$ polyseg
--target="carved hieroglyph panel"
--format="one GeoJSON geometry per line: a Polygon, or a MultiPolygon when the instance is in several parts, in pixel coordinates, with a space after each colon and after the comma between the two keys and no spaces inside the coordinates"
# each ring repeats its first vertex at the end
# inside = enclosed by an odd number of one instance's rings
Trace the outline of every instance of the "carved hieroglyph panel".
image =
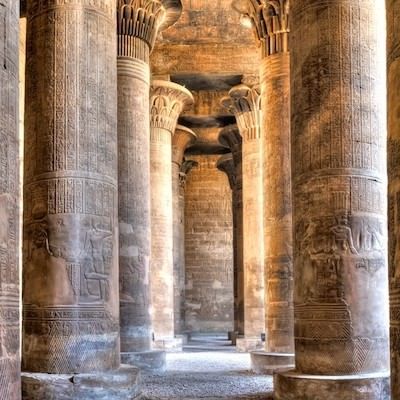
{"type": "Polygon", "coordinates": [[[25,167],[24,198],[24,261],[23,294],[24,307],[23,368],[29,371],[60,373],[85,372],[115,368],[119,365],[117,239],[117,181],[116,78],[115,3],[109,0],[54,2],[36,0],[28,4],[25,167]]]}
{"type": "Polygon", "coordinates": [[[342,374],[384,372],[388,371],[388,337],[386,197],[386,183],[385,104],[381,97],[385,92],[384,1],[366,1],[355,2],[332,0],[321,2],[300,1],[292,3],[292,92],[292,108],[293,194],[295,245],[295,319],[296,365],[300,372],[314,374],[342,374]]]}
{"type": "Polygon", "coordinates": [[[0,144],[0,398],[12,400],[20,399],[19,325],[19,275],[18,271],[19,237],[19,164],[18,135],[18,101],[19,97],[18,74],[18,61],[19,47],[18,34],[19,2],[12,0],[5,0],[0,5],[0,144]]]}

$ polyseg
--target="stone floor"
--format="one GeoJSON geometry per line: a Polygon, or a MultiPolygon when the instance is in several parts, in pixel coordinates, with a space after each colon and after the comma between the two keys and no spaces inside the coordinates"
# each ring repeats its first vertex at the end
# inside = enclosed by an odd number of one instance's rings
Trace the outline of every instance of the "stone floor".
{"type": "Polygon", "coordinates": [[[219,399],[242,400],[272,400],[272,376],[258,376],[250,372],[250,354],[236,353],[235,349],[223,336],[197,336],[187,345],[182,353],[171,353],[167,355],[167,371],[162,374],[143,375],[143,400],[195,400],[200,399],[215,400],[219,399]]]}

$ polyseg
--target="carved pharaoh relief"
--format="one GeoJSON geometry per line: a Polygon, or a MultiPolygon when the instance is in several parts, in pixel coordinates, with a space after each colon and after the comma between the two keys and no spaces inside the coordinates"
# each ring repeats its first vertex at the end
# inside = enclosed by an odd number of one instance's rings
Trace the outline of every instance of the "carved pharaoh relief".
{"type": "Polygon", "coordinates": [[[288,52],[289,24],[289,0],[234,0],[232,5],[234,9],[241,14],[241,20],[243,25],[254,28],[254,32],[257,40],[260,44],[262,48],[262,56],[266,57],[277,53],[288,52]]]}

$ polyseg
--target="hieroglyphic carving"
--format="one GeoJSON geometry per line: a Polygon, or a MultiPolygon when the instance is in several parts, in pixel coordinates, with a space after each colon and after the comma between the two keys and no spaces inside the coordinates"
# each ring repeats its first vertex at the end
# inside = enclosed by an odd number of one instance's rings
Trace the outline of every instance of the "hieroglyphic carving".
{"type": "Polygon", "coordinates": [[[242,20],[245,25],[250,24],[253,26],[256,38],[260,43],[262,50],[262,56],[265,57],[278,53],[289,51],[289,0],[234,0],[233,6],[242,16],[242,20]]]}
{"type": "Polygon", "coordinates": [[[391,393],[393,399],[400,397],[400,381],[399,377],[400,365],[400,192],[399,187],[400,177],[399,173],[400,159],[400,139],[398,106],[399,102],[400,70],[399,58],[400,54],[400,32],[399,28],[400,10],[400,2],[397,0],[390,0],[386,2],[387,20],[387,48],[388,90],[388,164],[389,186],[388,204],[389,208],[388,216],[389,238],[389,272],[390,294],[390,339],[391,361],[391,393]]]}
{"type": "MultiPolygon", "coordinates": [[[[244,306],[244,334],[246,338],[260,338],[265,329],[264,288],[264,246],[263,223],[263,183],[261,129],[261,100],[259,87],[250,88],[244,84],[233,87],[230,91],[228,96],[221,100],[222,105],[235,115],[239,131],[242,137],[242,171],[243,223],[244,306]]],[[[226,138],[228,134],[223,132],[220,136],[224,143],[231,145],[235,139],[226,138]]]]}
{"type": "MultiPolygon", "coordinates": [[[[151,147],[150,151],[151,171],[151,215],[152,221],[151,292],[153,311],[153,323],[155,339],[174,339],[174,292],[173,277],[174,273],[173,252],[173,207],[172,184],[172,137],[175,132],[179,115],[185,107],[193,104],[193,96],[188,90],[181,86],[172,82],[156,80],[152,82],[150,102],[151,134],[151,147]]],[[[179,170],[178,165],[174,163],[177,167],[174,173],[175,178],[179,180],[179,170]]]]}
{"type": "Polygon", "coordinates": [[[20,196],[19,183],[19,159],[18,112],[19,90],[18,83],[19,75],[18,71],[19,37],[19,2],[11,0],[5,0],[0,3],[0,61],[0,159],[0,399],[17,400],[21,399],[19,348],[20,333],[19,294],[19,245],[20,241],[19,228],[19,200],[20,196]]]}
{"type": "Polygon", "coordinates": [[[293,196],[295,244],[294,248],[296,369],[303,374],[333,375],[370,373],[384,373],[388,371],[387,265],[386,256],[385,107],[379,99],[385,87],[384,66],[384,40],[378,33],[383,25],[384,8],[382,3],[366,0],[360,8],[346,1],[311,2],[300,0],[291,3],[291,51],[292,140],[293,196]],[[324,78],[314,79],[322,70],[324,78]],[[353,24],[353,20],[362,21],[356,28],[353,24]],[[309,41],[310,37],[318,37],[318,41],[309,41]]]}
{"type": "Polygon", "coordinates": [[[35,1],[28,3],[27,68],[27,93],[25,155],[24,209],[24,265],[23,288],[24,313],[23,340],[23,368],[30,372],[68,373],[101,371],[116,368],[119,364],[119,340],[117,294],[117,170],[116,103],[115,33],[116,27],[114,2],[109,0],[73,1],[35,1]]]}

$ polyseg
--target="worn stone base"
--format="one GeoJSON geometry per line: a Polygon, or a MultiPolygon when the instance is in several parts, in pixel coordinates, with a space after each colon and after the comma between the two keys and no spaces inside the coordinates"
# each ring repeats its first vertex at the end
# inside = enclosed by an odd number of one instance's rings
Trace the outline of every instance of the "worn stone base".
{"type": "Polygon", "coordinates": [[[63,375],[59,374],[31,373],[22,372],[22,400],[111,400],[128,400],[139,399],[141,395],[140,380],[140,369],[122,364],[119,370],[105,373],[83,374],[67,374],[63,375]]]}
{"type": "Polygon", "coordinates": [[[175,352],[182,351],[183,345],[183,339],[178,337],[179,338],[167,338],[153,341],[153,349],[158,350],[160,350],[168,352],[175,352]]]}
{"type": "Polygon", "coordinates": [[[182,333],[175,336],[178,339],[182,339],[182,343],[183,345],[187,345],[190,339],[190,334],[188,333],[182,333]]]}
{"type": "Polygon", "coordinates": [[[236,338],[236,350],[239,352],[248,352],[263,348],[264,346],[263,342],[262,342],[261,338],[249,338],[244,337],[240,338],[236,338]]]}
{"type": "Polygon", "coordinates": [[[147,371],[165,371],[166,367],[166,351],[155,350],[154,351],[134,352],[126,353],[128,352],[121,352],[121,363],[137,367],[142,370],[147,371]]]}
{"type": "Polygon", "coordinates": [[[291,370],[295,368],[295,363],[294,354],[282,353],[273,353],[262,351],[254,351],[250,353],[251,357],[251,367],[252,371],[258,374],[264,374],[271,375],[276,372],[281,372],[291,370]]]}
{"type": "Polygon", "coordinates": [[[274,374],[274,400],[390,400],[390,395],[389,374],[374,374],[358,375],[336,376],[326,376],[304,375],[291,371],[274,374]]]}

